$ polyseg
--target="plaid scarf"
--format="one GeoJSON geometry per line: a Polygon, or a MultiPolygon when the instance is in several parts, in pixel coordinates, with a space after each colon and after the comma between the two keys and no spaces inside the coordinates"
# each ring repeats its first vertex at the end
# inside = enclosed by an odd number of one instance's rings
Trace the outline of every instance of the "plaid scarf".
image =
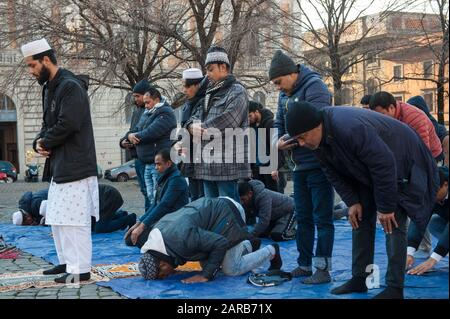
{"type": "Polygon", "coordinates": [[[230,86],[234,83],[236,82],[236,78],[232,75],[229,75],[222,80],[215,83],[210,83],[206,91],[205,102],[204,100],[203,111],[203,116],[202,120],[204,120],[207,116],[209,112],[211,107],[210,102],[212,97],[222,89],[228,88],[230,86]]]}

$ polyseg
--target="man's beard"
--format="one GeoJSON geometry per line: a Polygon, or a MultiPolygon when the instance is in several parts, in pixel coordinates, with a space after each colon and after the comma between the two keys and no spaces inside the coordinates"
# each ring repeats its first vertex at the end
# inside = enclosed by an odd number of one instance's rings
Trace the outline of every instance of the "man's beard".
{"type": "Polygon", "coordinates": [[[42,85],[48,81],[50,77],[50,73],[49,69],[45,66],[43,65],[39,75],[37,78],[38,83],[41,85],[42,85]]]}

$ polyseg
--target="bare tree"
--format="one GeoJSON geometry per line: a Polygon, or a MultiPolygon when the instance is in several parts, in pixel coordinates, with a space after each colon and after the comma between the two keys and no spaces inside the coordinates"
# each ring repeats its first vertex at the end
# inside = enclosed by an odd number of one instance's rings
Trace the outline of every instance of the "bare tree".
{"type": "Polygon", "coordinates": [[[75,66],[77,70],[89,74],[92,83],[113,88],[130,90],[137,81],[146,78],[153,82],[163,79],[179,77],[174,71],[181,62],[177,61],[170,65],[166,63],[168,59],[176,55],[179,50],[174,47],[175,41],[169,37],[147,31],[142,28],[144,21],[135,18],[144,12],[156,16],[161,13],[160,0],[131,0],[127,1],[117,0],[102,1],[98,0],[69,0],[57,1],[53,0],[43,1],[38,5],[30,5],[29,0],[9,0],[7,4],[2,2],[2,6],[8,5],[8,10],[1,10],[0,20],[8,22],[9,30],[1,33],[0,40],[2,47],[14,46],[39,37],[46,37],[56,49],[59,58],[67,65],[75,66]],[[15,2],[12,7],[9,2],[15,2]]]}
{"type": "Polygon", "coordinates": [[[438,121],[443,125],[445,120],[444,118],[445,96],[449,94],[445,89],[445,85],[449,82],[448,68],[449,64],[449,5],[447,0],[431,0],[430,3],[436,5],[431,7],[436,10],[434,17],[423,13],[420,23],[423,34],[411,40],[414,45],[416,51],[423,49],[427,51],[431,55],[430,59],[432,63],[420,65],[417,69],[405,74],[400,78],[407,80],[418,80],[431,82],[435,84],[436,88],[438,121]]]}
{"type": "Polygon", "coordinates": [[[356,0],[297,0],[295,2],[298,10],[294,10],[294,14],[290,14],[281,8],[277,9],[285,22],[300,32],[284,33],[286,28],[282,29],[277,39],[282,39],[288,36],[301,42],[303,47],[301,51],[286,44],[279,40],[281,47],[296,57],[304,60],[324,75],[331,77],[334,91],[334,104],[342,104],[343,77],[353,66],[367,60],[369,55],[373,55],[383,51],[390,47],[397,45],[397,34],[385,37],[379,41],[368,41],[368,38],[374,35],[383,22],[395,12],[409,6],[412,1],[404,1],[400,3],[396,1],[389,1],[383,10],[375,15],[366,15],[367,10],[374,5],[375,0],[366,1],[361,9],[359,5],[363,2],[356,0]],[[316,24],[315,16],[320,20],[320,25],[316,24]],[[311,10],[315,13],[313,18],[311,10]]]}

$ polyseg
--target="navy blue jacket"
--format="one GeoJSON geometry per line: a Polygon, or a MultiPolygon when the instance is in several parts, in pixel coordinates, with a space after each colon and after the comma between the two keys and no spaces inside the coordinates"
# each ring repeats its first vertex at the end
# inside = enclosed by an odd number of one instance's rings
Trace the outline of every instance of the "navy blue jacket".
{"type": "Polygon", "coordinates": [[[30,214],[35,222],[39,223],[43,216],[39,214],[41,202],[48,199],[48,188],[35,192],[27,192],[20,198],[19,203],[19,208],[30,214]]]}
{"type": "MultiPolygon", "coordinates": [[[[286,134],[287,134],[285,116],[293,100],[298,98],[298,101],[307,101],[311,103],[318,109],[331,105],[331,94],[325,84],[322,80],[320,74],[311,70],[303,65],[299,65],[299,76],[292,94],[290,97],[283,92],[280,93],[278,101],[278,106],[274,128],[278,130],[277,139],[286,134]]],[[[292,160],[295,164],[295,170],[307,170],[321,167],[310,149],[302,147],[297,147],[291,151],[292,160]]]]}
{"type": "Polygon", "coordinates": [[[176,165],[173,165],[165,171],[162,175],[158,177],[156,191],[155,202],[140,219],[147,227],[151,227],[162,218],[162,217],[179,209],[189,202],[188,191],[188,186],[185,179],[181,174],[176,165]]]}
{"type": "Polygon", "coordinates": [[[171,147],[172,143],[170,136],[172,130],[176,128],[176,118],[172,107],[163,100],[163,105],[157,108],[152,112],[145,111],[142,115],[137,125],[124,136],[127,137],[129,133],[136,133],[136,135],[140,140],[139,144],[136,145],[136,148],[138,159],[147,164],[151,164],[154,163],[154,157],[159,150],[171,147]]]}
{"type": "Polygon", "coordinates": [[[439,184],[438,168],[432,154],[415,131],[403,123],[384,115],[372,111],[351,107],[328,107],[323,110],[323,120],[324,134],[320,147],[314,151],[318,157],[327,177],[348,207],[360,202],[358,195],[358,188],[362,185],[373,190],[374,198],[377,210],[381,213],[395,212],[397,205],[403,208],[420,229],[425,229],[428,223],[434,203],[439,184]]]}

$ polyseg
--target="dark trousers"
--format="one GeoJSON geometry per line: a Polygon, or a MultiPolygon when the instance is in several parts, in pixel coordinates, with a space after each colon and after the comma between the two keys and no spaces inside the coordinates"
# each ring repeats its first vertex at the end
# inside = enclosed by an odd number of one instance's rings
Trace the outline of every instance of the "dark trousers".
{"type": "Polygon", "coordinates": [[[272,178],[271,174],[260,174],[260,167],[256,165],[252,164],[254,165],[251,165],[253,179],[256,179],[262,181],[265,186],[265,188],[276,192],[279,192],[278,182],[272,178]]]}
{"type": "Polygon", "coordinates": [[[141,192],[144,196],[145,200],[145,211],[147,211],[150,206],[150,202],[147,193],[145,179],[145,168],[146,164],[140,160],[139,159],[135,159],[135,168],[139,185],[141,192]]]}
{"type": "MultiPolygon", "coordinates": [[[[366,277],[371,273],[366,271],[367,267],[374,264],[374,255],[377,211],[373,195],[373,191],[366,188],[360,188],[359,193],[360,203],[362,206],[362,221],[359,222],[359,228],[352,231],[352,273],[353,277],[366,277]]],[[[399,228],[394,228],[392,234],[386,234],[386,250],[388,257],[388,264],[385,281],[388,287],[400,288],[403,289],[404,283],[407,246],[407,213],[399,206],[395,212],[395,218],[398,224],[399,228]]]]}
{"type": "Polygon", "coordinates": [[[189,189],[191,201],[194,201],[199,198],[204,197],[203,181],[198,179],[190,178],[189,179],[189,189]]]}
{"type": "Polygon", "coordinates": [[[105,220],[100,220],[96,222],[93,228],[93,232],[98,233],[109,233],[125,228],[130,225],[130,217],[128,217],[128,213],[124,211],[117,211],[113,217],[113,218],[105,220]]]}
{"type": "Polygon", "coordinates": [[[310,170],[293,172],[294,192],[295,210],[297,214],[297,235],[296,233],[297,248],[299,252],[298,262],[299,266],[305,269],[309,269],[313,262],[313,255],[315,259],[314,264],[329,270],[334,242],[334,235],[333,212],[334,191],[322,170],[319,168],[310,170]],[[313,254],[316,226],[318,236],[315,254],[313,254]]]}
{"type": "Polygon", "coordinates": [[[296,234],[296,226],[294,212],[290,213],[292,214],[287,214],[275,220],[271,221],[267,230],[261,237],[268,237],[275,241],[285,241],[294,239],[296,234]]]}

